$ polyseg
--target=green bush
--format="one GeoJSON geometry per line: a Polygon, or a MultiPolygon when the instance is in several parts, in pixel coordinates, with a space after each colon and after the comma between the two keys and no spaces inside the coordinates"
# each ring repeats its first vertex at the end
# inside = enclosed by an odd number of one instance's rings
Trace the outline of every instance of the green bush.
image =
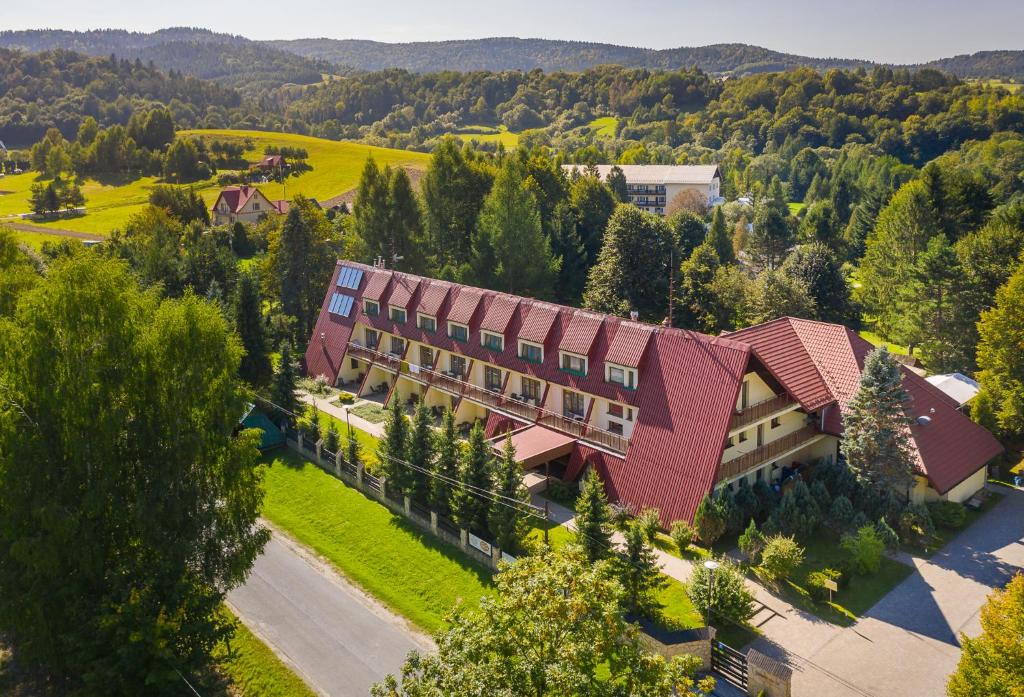
{"type": "Polygon", "coordinates": [[[808,574],[806,580],[806,586],[811,596],[818,600],[828,600],[830,596],[829,590],[825,587],[825,580],[831,580],[840,586],[843,579],[843,575],[841,571],[833,568],[824,568],[817,571],[813,571],[808,574]]]}
{"type": "Polygon", "coordinates": [[[751,564],[758,564],[759,556],[765,544],[765,539],[763,534],[757,527],[755,521],[751,520],[746,529],[738,538],[738,545],[741,551],[744,553],[751,564]]]}
{"type": "Polygon", "coordinates": [[[641,531],[648,542],[653,542],[661,528],[660,513],[657,508],[644,508],[636,518],[635,523],[641,531]]]}
{"type": "Polygon", "coordinates": [[[761,551],[759,568],[763,576],[772,581],[788,578],[804,560],[804,550],[792,536],[775,535],[765,540],[763,549],[761,551]]]}
{"type": "Polygon", "coordinates": [[[753,597],[747,588],[743,576],[735,566],[723,559],[714,573],[701,564],[695,565],[694,570],[686,587],[687,594],[694,606],[702,615],[708,613],[731,622],[743,624],[754,614],[753,597]]]}
{"type": "Polygon", "coordinates": [[[625,531],[635,518],[635,513],[632,507],[628,504],[620,504],[616,503],[609,506],[610,514],[610,521],[613,527],[620,531],[625,531]]]}
{"type": "Polygon", "coordinates": [[[966,521],[966,511],[963,505],[959,503],[951,501],[937,501],[927,505],[927,507],[934,525],[941,528],[952,530],[958,529],[962,527],[966,521]]]}
{"type": "Polygon", "coordinates": [[[726,525],[726,520],[723,512],[714,499],[706,494],[698,505],[695,514],[694,522],[698,537],[705,545],[710,546],[725,533],[726,525]]]}
{"type": "Polygon", "coordinates": [[[845,495],[838,495],[833,500],[829,512],[829,517],[832,527],[840,531],[845,530],[852,526],[853,519],[856,513],[850,500],[845,495]]]}
{"type": "Polygon", "coordinates": [[[908,540],[919,538],[927,538],[933,536],[935,532],[934,524],[929,511],[925,505],[917,503],[911,503],[905,507],[900,516],[898,525],[901,539],[908,540]]]}
{"type": "Polygon", "coordinates": [[[895,549],[899,544],[899,537],[893,528],[889,525],[884,517],[879,519],[875,525],[876,532],[885,545],[889,549],[895,549]]]}
{"type": "Polygon", "coordinates": [[[323,448],[324,448],[332,453],[337,453],[340,440],[339,434],[333,421],[331,421],[323,435],[323,448]]]}
{"type": "Polygon", "coordinates": [[[351,393],[347,392],[341,392],[338,398],[338,402],[342,404],[350,404],[354,403],[355,399],[355,395],[351,393]]]}
{"type": "Polygon", "coordinates": [[[687,520],[677,520],[672,523],[670,531],[670,536],[673,542],[677,547],[680,553],[685,552],[688,547],[693,541],[696,535],[694,527],[687,520]]]}
{"type": "Polygon", "coordinates": [[[868,524],[858,529],[857,534],[844,536],[841,543],[843,550],[847,553],[852,569],[859,574],[869,574],[877,573],[880,568],[882,555],[886,545],[879,536],[874,525],[868,524]]]}
{"type": "Polygon", "coordinates": [[[544,493],[546,497],[552,501],[571,508],[575,506],[576,500],[579,494],[579,488],[577,485],[565,483],[551,478],[544,493]]]}

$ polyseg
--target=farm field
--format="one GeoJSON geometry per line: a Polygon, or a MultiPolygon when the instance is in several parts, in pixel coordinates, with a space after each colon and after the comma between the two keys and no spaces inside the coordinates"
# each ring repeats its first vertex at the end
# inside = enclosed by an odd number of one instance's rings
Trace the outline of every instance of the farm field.
{"type": "Polygon", "coordinates": [[[501,125],[497,127],[485,126],[466,126],[455,134],[459,139],[465,142],[475,141],[479,143],[502,143],[506,149],[513,149],[517,147],[520,135],[519,133],[509,131],[506,126],[501,125]]]}
{"type": "MultiPolygon", "coordinates": [[[[312,170],[287,180],[287,198],[299,194],[323,200],[345,193],[355,188],[367,156],[372,156],[379,164],[425,169],[429,154],[375,147],[357,143],[328,140],[299,135],[257,131],[207,130],[181,130],[178,135],[221,140],[253,140],[253,147],[244,154],[249,162],[260,160],[265,146],[304,148],[308,153],[312,170]]],[[[87,200],[85,215],[46,221],[32,221],[39,226],[106,235],[126,222],[129,217],[144,206],[153,187],[162,181],[156,177],[143,177],[124,183],[87,180],[80,187],[87,200]]],[[[36,180],[36,174],[31,172],[2,178],[0,185],[0,223],[5,217],[27,212],[30,187],[36,180]]],[[[191,185],[211,205],[220,189],[214,177],[191,185]]],[[[274,183],[260,186],[271,200],[284,197],[285,186],[274,183]]]]}
{"type": "Polygon", "coordinates": [[[594,132],[594,135],[600,138],[614,138],[618,122],[618,118],[611,116],[593,119],[587,126],[594,132]]]}

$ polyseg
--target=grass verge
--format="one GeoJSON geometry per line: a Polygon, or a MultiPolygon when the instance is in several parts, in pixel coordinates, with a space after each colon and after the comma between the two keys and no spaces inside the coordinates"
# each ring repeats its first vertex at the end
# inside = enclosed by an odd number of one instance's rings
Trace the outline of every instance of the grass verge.
{"type": "Polygon", "coordinates": [[[266,493],[263,514],[268,520],[329,561],[348,577],[393,610],[429,633],[442,627],[445,614],[459,601],[474,605],[491,588],[491,572],[474,562],[457,549],[435,539],[373,500],[323,472],[291,451],[280,451],[266,461],[264,486],[266,493]]]}
{"type": "Polygon", "coordinates": [[[230,683],[225,693],[238,697],[316,697],[316,693],[271,650],[226,608],[223,612],[236,622],[236,632],[229,645],[221,644],[214,649],[214,657],[218,671],[230,683]]]}
{"type": "Polygon", "coordinates": [[[372,423],[382,423],[385,421],[387,412],[384,408],[377,404],[372,402],[359,404],[349,409],[351,414],[358,416],[372,423]]]}

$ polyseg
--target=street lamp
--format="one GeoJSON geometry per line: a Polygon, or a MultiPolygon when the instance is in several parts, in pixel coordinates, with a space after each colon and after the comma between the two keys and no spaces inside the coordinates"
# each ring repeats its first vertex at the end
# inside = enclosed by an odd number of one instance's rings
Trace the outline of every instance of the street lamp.
{"type": "Polygon", "coordinates": [[[720,566],[719,562],[712,559],[709,559],[703,562],[703,566],[709,571],[709,595],[705,614],[706,616],[706,625],[710,625],[710,614],[713,603],[713,599],[715,576],[715,572],[720,566]]]}

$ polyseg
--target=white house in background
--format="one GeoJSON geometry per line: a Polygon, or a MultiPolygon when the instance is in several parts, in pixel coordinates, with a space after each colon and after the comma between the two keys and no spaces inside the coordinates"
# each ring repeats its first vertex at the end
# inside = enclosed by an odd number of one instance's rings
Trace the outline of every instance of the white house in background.
{"type": "Polygon", "coordinates": [[[950,373],[930,376],[926,378],[927,381],[947,395],[958,402],[960,410],[964,411],[967,404],[978,394],[980,387],[978,382],[960,373],[950,373]]]}
{"type": "MultiPolygon", "coordinates": [[[[705,197],[709,206],[722,202],[721,191],[721,176],[718,165],[616,165],[622,170],[626,180],[630,202],[648,212],[664,215],[667,207],[678,194],[686,190],[698,191],[705,197]]],[[[598,174],[602,181],[606,181],[613,165],[597,165],[598,174]]],[[[563,165],[564,170],[571,174],[574,169],[585,173],[585,165],[563,165]]]]}
{"type": "Polygon", "coordinates": [[[282,215],[288,212],[289,202],[282,200],[271,201],[257,187],[244,186],[231,186],[223,188],[211,208],[212,216],[214,225],[232,224],[236,222],[249,223],[257,223],[270,215],[282,215]]]}

